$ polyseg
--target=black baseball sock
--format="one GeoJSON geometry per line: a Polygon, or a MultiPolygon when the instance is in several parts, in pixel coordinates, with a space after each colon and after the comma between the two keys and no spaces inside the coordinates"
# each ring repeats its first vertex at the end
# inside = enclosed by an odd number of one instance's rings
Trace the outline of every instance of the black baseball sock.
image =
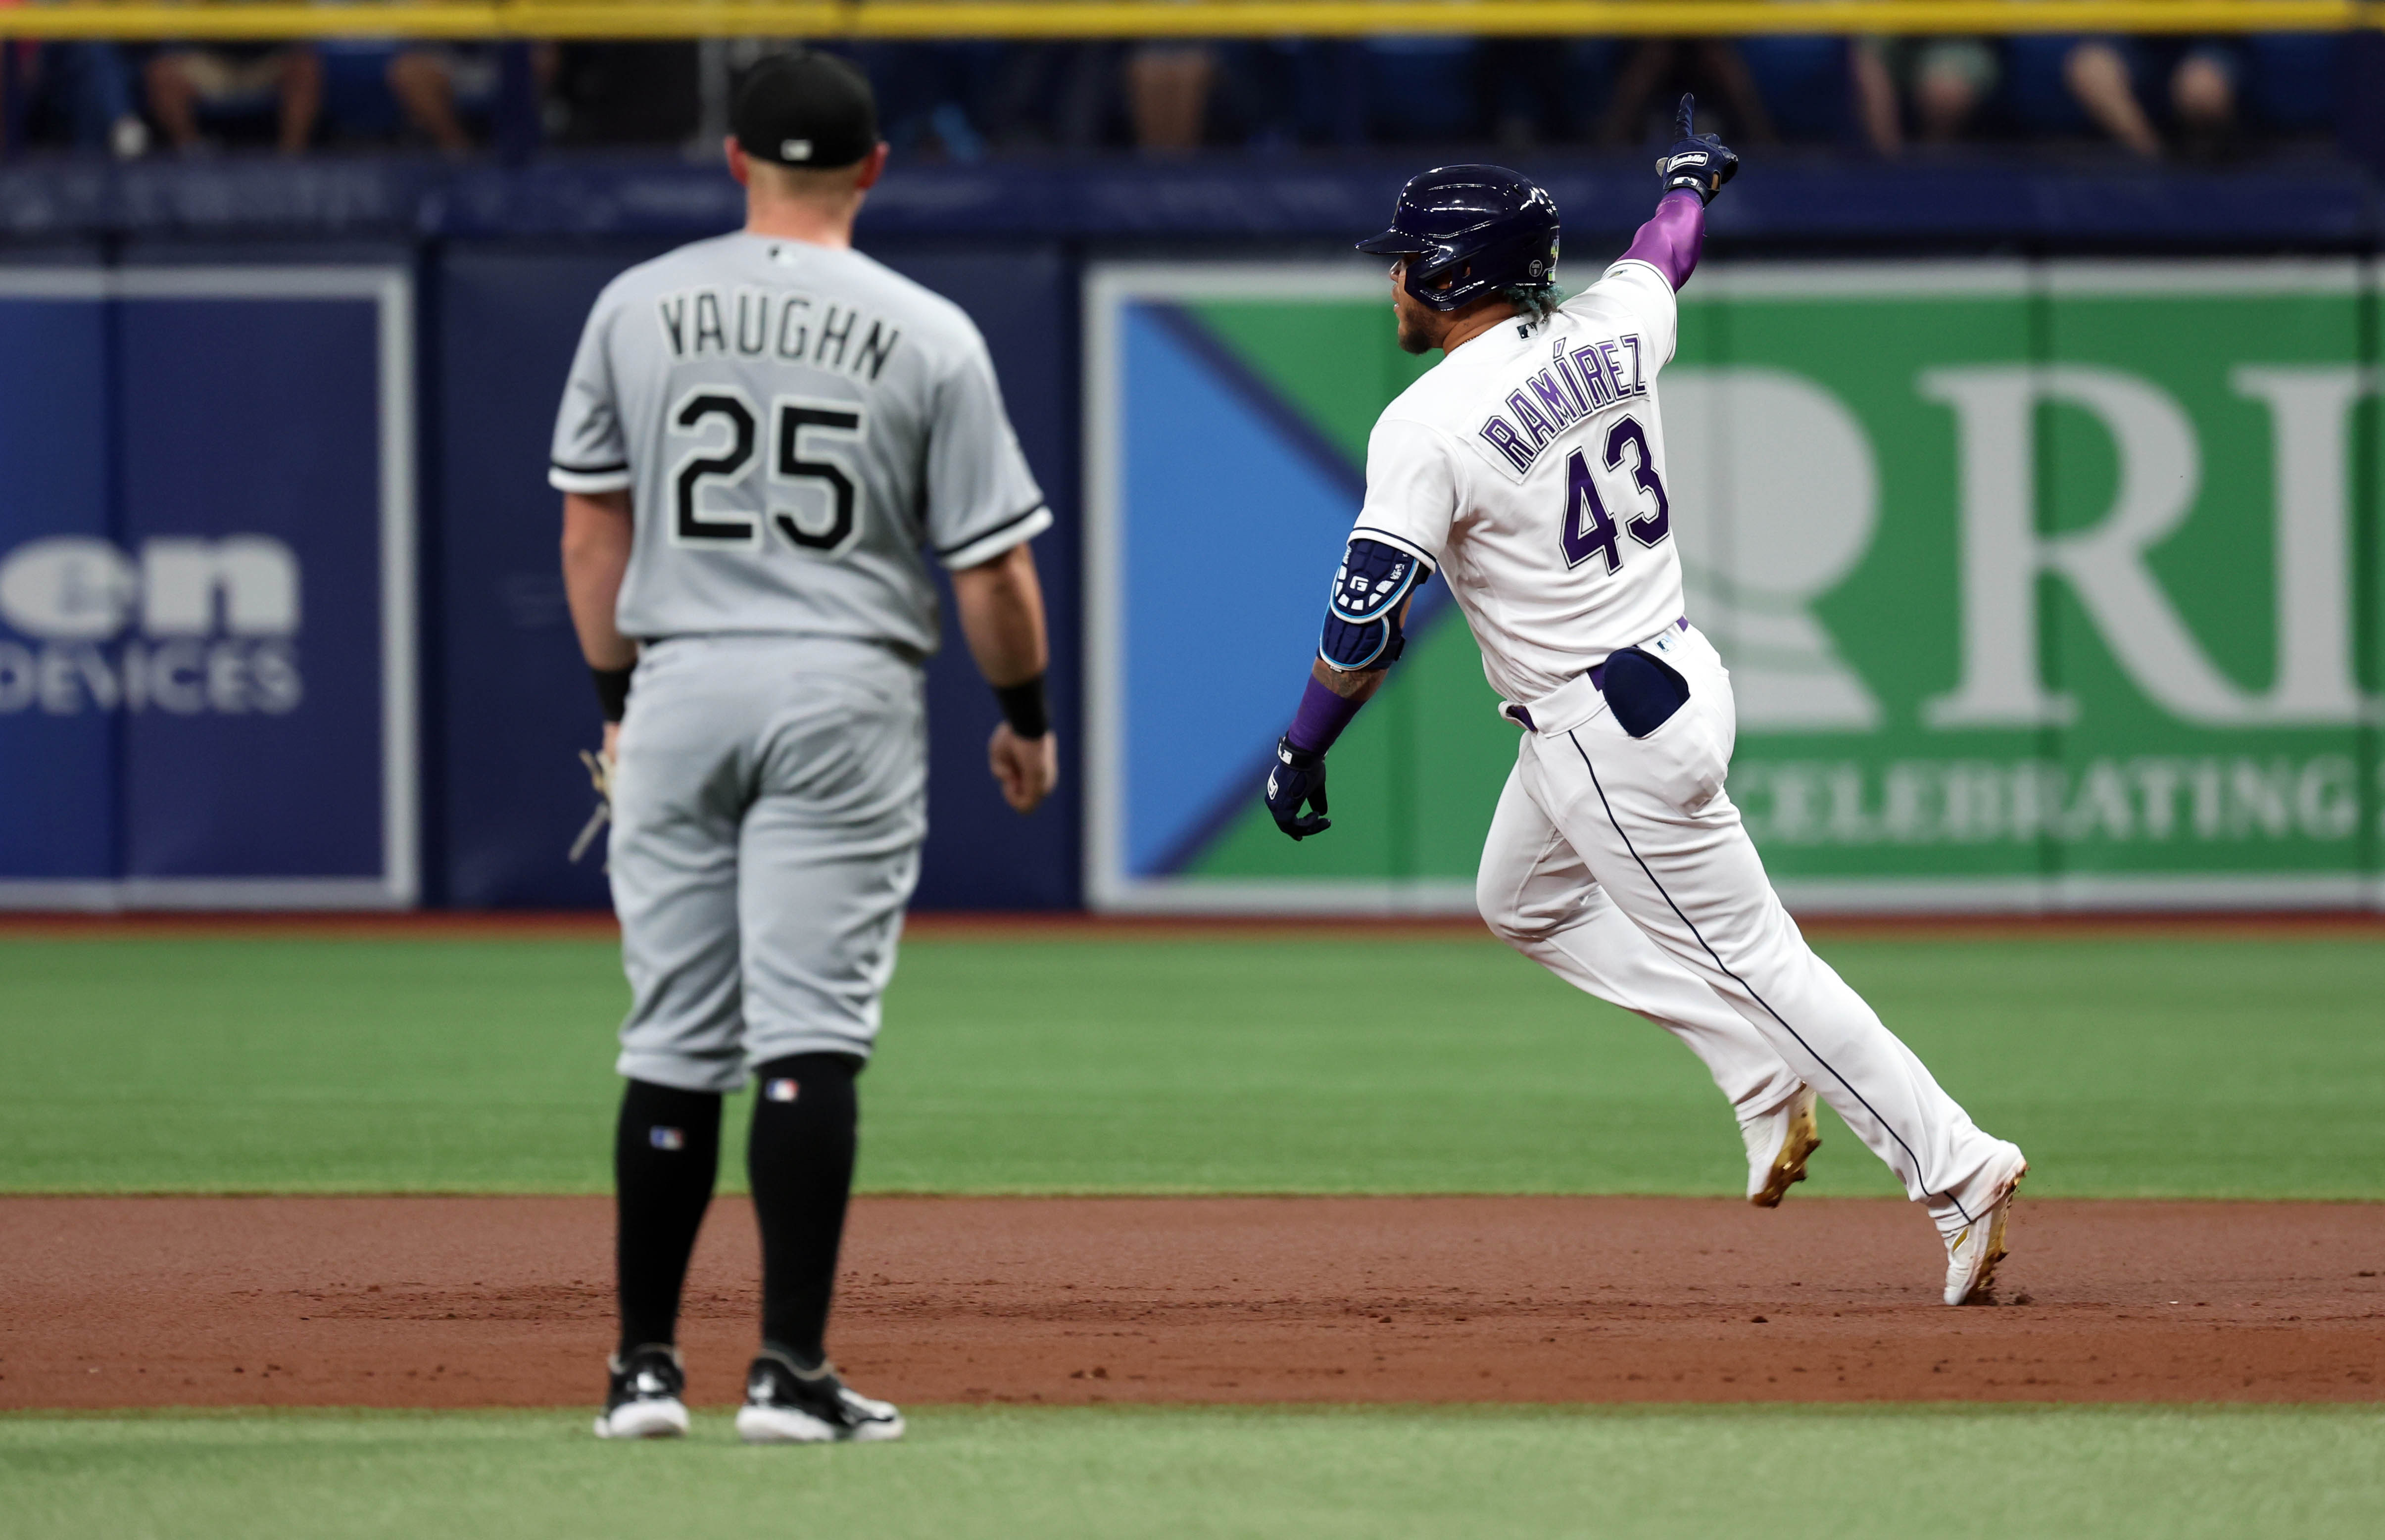
{"type": "Polygon", "coordinates": [[[690,1092],[632,1079],[627,1083],[617,1130],[615,1166],[617,1191],[617,1270],[623,1352],[645,1343],[673,1343],[683,1282],[695,1238],[711,1196],[717,1175],[722,1097],[717,1093],[690,1092]]]}
{"type": "Polygon", "coordinates": [[[783,1057],[760,1067],[748,1151],[748,1171],[763,1248],[764,1343],[787,1354],[807,1369],[824,1359],[823,1335],[831,1298],[858,1133],[855,1077],[863,1062],[849,1055],[821,1053],[783,1057]]]}

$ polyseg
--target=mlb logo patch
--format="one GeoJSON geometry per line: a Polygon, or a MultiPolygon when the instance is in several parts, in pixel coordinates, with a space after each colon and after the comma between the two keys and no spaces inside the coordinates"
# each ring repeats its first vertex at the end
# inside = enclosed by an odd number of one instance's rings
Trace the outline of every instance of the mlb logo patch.
{"type": "Polygon", "coordinates": [[[668,1151],[680,1151],[684,1149],[686,1142],[684,1132],[681,1128],[656,1125],[651,1127],[649,1132],[650,1143],[654,1149],[668,1151]]]}
{"type": "Polygon", "coordinates": [[[791,1103],[796,1100],[799,1094],[799,1084],[793,1078],[782,1077],[769,1080],[764,1086],[763,1094],[766,1099],[775,1102],[791,1103]]]}

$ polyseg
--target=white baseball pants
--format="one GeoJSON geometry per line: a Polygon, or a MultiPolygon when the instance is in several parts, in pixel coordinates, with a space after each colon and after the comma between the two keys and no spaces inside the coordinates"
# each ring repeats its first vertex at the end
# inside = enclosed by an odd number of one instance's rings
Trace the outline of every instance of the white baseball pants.
{"type": "Polygon", "coordinates": [[[1477,881],[1477,908],[1493,934],[1579,989],[1644,1017],[1671,1033],[1702,1061],[1742,1124],[1774,1111],[1800,1089],[1801,1078],[1751,1024],[1709,986],[1663,950],[1614,902],[1555,825],[1524,789],[1519,770],[1505,784],[1486,840],[1477,881]]]}
{"type": "Polygon", "coordinates": [[[1871,1009],[1807,944],[1778,898],[1724,785],[1736,727],[1728,671],[1701,633],[1671,629],[1639,645],[1671,664],[1690,685],[1690,700],[1644,739],[1626,735],[1586,677],[1526,707],[1531,721],[1491,829],[1478,881],[1478,900],[1492,929],[1577,987],[1660,1023],[1697,1053],[1743,1119],[1778,1104],[1800,1078],[1812,1087],[1946,1228],[1966,1223],[1992,1196],[1998,1142],[1980,1131],[1871,1009]]]}

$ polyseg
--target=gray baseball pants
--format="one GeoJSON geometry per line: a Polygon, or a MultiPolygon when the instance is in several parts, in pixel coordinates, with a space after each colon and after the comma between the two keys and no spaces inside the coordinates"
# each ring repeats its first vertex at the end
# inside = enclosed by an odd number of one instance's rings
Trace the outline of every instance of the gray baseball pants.
{"type": "Polygon", "coordinates": [[[880,644],[825,637],[743,634],[668,639],[643,651],[620,738],[609,872],[633,1006],[621,1030],[620,1074],[689,1091],[733,1092],[756,1065],[800,1052],[869,1053],[880,1025],[880,997],[893,972],[905,908],[916,884],[925,822],[926,749],[922,672],[913,660],[880,644]]]}

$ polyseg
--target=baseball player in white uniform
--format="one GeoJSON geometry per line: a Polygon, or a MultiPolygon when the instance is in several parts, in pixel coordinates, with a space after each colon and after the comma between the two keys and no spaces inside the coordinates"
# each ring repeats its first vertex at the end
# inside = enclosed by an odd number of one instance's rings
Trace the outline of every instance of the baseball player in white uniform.
{"type": "Polygon", "coordinates": [[[962,630],[1004,713],[990,743],[991,766],[1012,807],[1030,812],[1057,778],[1043,686],[1047,640],[1030,540],[1052,521],[1004,410],[986,344],[960,308],[850,249],[854,218],[886,159],[867,81],[834,57],[794,52],[755,65],[734,94],[727,160],[748,194],[747,226],[632,268],[605,289],[589,317],[558,416],[550,480],[565,493],[564,569],[574,621],[604,708],[614,823],[608,865],[633,1000],[617,1067],[627,1082],[616,1139],[620,1338],[596,1432],[606,1438],[676,1435],[689,1426],[675,1335],[681,1284],[717,1172],[722,1095],[757,1080],[747,1163],[763,1248],[762,1340],[736,1425],[749,1443],[899,1437],[901,1414],[843,1385],[822,1346],[857,1136],[855,1078],[869,1056],[926,827],[922,665],[939,640],[937,603],[924,550],[951,570],[962,630]]]}
{"type": "Polygon", "coordinates": [[[1769,1208],[1805,1173],[1817,1092],[1929,1210],[1946,1246],[1945,1303],[1987,1298],[2025,1160],[2017,1147],[1982,1133],[1858,995],[1812,951],[1777,897],[1724,785],[1736,731],[1729,672],[1687,615],[1671,520],[1699,515],[1671,503],[1656,380],[1676,348],[1677,291],[1695,266],[1706,205],[1736,169],[1736,155],[1691,130],[1692,102],[1685,96],[1656,213],[1597,284],[1560,304],[1552,288],[1559,219],[1547,192],[1504,168],[1453,166],[1416,177],[1403,192],[1392,227],[1359,248],[1395,258],[1391,287],[1403,347],[1445,356],[1384,410],[1369,439],[1366,498],[1337,575],[1312,678],[1266,786],[1269,811],[1295,840],[1327,828],[1324,754],[1400,653],[1403,617],[1417,584],[1440,571],[1469,624],[1505,714],[1523,733],[1480,864],[1477,903],[1492,931],[1578,987],[1657,1022],[1700,1056],[1738,1114],[1749,1155],[1748,1198],[1769,1208]]]}

